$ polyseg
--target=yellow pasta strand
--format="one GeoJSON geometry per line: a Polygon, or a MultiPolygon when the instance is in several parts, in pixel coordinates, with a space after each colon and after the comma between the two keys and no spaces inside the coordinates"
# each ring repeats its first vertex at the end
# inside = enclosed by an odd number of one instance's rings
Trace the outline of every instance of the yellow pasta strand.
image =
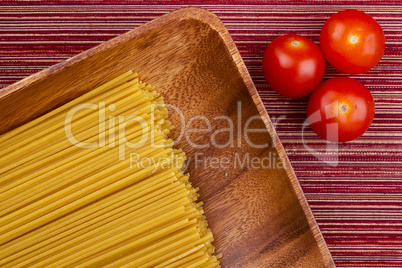
{"type": "MultiPolygon", "coordinates": [[[[159,216],[151,219],[144,223],[134,227],[118,235],[112,236],[111,240],[115,241],[114,238],[120,239],[124,239],[128,235],[133,235],[145,229],[149,229],[155,226],[162,224],[166,221],[172,220],[182,213],[184,213],[184,207],[180,207],[163,214],[159,216]]],[[[59,260],[59,261],[52,262],[52,265],[61,265],[61,264],[65,265],[69,263],[73,257],[77,256],[81,256],[82,251],[77,251],[76,253],[66,256],[65,255],[66,259],[60,260],[60,254],[53,254],[49,256],[44,260],[33,265],[30,264],[30,267],[42,267],[46,264],[53,260],[59,260]]],[[[97,250],[100,247],[105,247],[109,246],[108,243],[101,242],[96,245],[97,250]]],[[[85,250],[91,250],[92,248],[85,248],[85,250]]],[[[80,244],[76,244],[76,246],[80,246],[80,244]]],[[[64,254],[66,253],[66,249],[63,253],[64,254]]],[[[72,249],[70,248],[69,252],[72,249]]]]}
{"type": "MultiPolygon", "coordinates": [[[[64,131],[63,127],[60,123],[48,126],[45,131],[37,132],[30,136],[28,136],[22,141],[17,140],[17,141],[12,140],[8,140],[6,146],[8,145],[8,147],[0,153],[0,157],[4,155],[8,157],[18,153],[20,151],[26,150],[41,141],[41,140],[56,136],[59,132],[64,131]],[[22,145],[29,144],[30,147],[25,146],[21,148],[15,148],[16,143],[21,146],[22,145]],[[13,151],[13,154],[6,154],[11,151],[13,151]],[[30,143],[31,141],[35,141],[35,143],[30,143]],[[49,133],[49,135],[44,135],[49,133]],[[12,142],[14,141],[14,145],[12,142]],[[17,149],[17,151],[14,150],[17,149]]],[[[127,96],[133,95],[133,97],[140,95],[139,88],[134,80],[127,85],[125,84],[113,90],[116,94],[108,101],[114,102],[127,96]],[[132,93],[136,92],[136,94],[132,93]]],[[[98,116],[96,110],[92,109],[80,109],[81,112],[76,121],[77,124],[85,121],[88,122],[97,123],[94,120],[90,121],[90,119],[98,116]]],[[[103,96],[98,99],[92,100],[92,104],[96,101],[100,101],[103,96]]],[[[63,122],[66,115],[62,114],[64,118],[63,117],[63,122]]],[[[24,133],[25,136],[31,133],[24,133]]],[[[108,92],[107,95],[114,92],[108,92]]]]}
{"type": "Polygon", "coordinates": [[[148,244],[153,243],[158,240],[164,239],[169,236],[185,228],[190,226],[194,226],[196,221],[195,219],[190,220],[187,218],[181,220],[172,222],[168,227],[156,228],[140,236],[135,237],[129,242],[125,243],[121,243],[90,256],[75,263],[74,262],[74,266],[79,267],[99,267],[103,265],[101,264],[109,263],[117,258],[121,258],[123,254],[128,255],[133,248],[138,248],[148,244]]]}
{"type": "Polygon", "coordinates": [[[158,94],[154,87],[140,81],[137,74],[129,71],[62,106],[28,123],[0,136],[0,145],[3,149],[0,153],[0,267],[168,267],[220,267],[219,259],[222,255],[214,255],[213,238],[202,209],[202,202],[197,202],[198,188],[192,187],[189,176],[183,173],[186,156],[182,150],[173,148],[174,142],[167,137],[174,127],[169,120],[163,97],[158,94]],[[71,122],[67,129],[65,124],[71,122]]]}
{"type": "MultiPolygon", "coordinates": [[[[14,152],[4,156],[3,159],[0,156],[0,161],[2,161],[2,166],[0,172],[2,173],[18,166],[38,157],[43,152],[35,150],[36,147],[40,145],[43,140],[39,139],[34,141],[23,147],[23,152],[28,151],[28,153],[24,153],[24,158],[19,157],[20,150],[13,146],[9,147],[14,152]],[[32,153],[29,153],[30,151],[31,149],[32,153]]],[[[45,147],[47,152],[62,151],[70,146],[71,146],[71,141],[62,136],[60,140],[53,137],[64,133],[64,129],[62,129],[58,132],[54,132],[45,137],[47,139],[51,139],[53,143],[50,143],[45,147]]],[[[86,141],[87,139],[97,135],[98,127],[96,124],[86,124],[91,118],[93,119],[99,115],[95,114],[89,117],[85,117],[83,121],[79,123],[86,125],[83,130],[75,135],[77,140],[82,140],[86,141]]],[[[148,111],[152,109],[148,103],[148,106],[142,107],[140,112],[148,111]]],[[[121,103],[117,102],[116,106],[121,103]]],[[[43,155],[42,158],[45,156],[47,155],[43,155]]]]}
{"type": "MultiPolygon", "coordinates": [[[[113,210],[109,213],[102,214],[102,215],[61,233],[53,236],[48,240],[43,241],[45,242],[35,244],[34,246],[29,248],[31,251],[38,248],[43,252],[49,249],[53,251],[56,250],[55,246],[61,246],[65,247],[75,239],[87,239],[84,241],[88,242],[88,237],[94,232],[102,233],[104,229],[106,229],[111,226],[115,226],[114,231],[118,230],[117,226],[124,220],[129,220],[136,216],[135,220],[130,221],[131,225],[142,219],[141,217],[150,217],[173,206],[178,205],[174,201],[186,195],[187,193],[182,191],[178,191],[175,189],[176,191],[171,191],[169,196],[160,199],[153,203],[146,200],[148,204],[145,205],[139,202],[129,203],[117,209],[119,210],[113,210]],[[52,242],[51,244],[47,244],[48,242],[52,242]],[[147,213],[149,209],[151,212],[147,213]]],[[[25,255],[20,257],[18,261],[29,258],[31,255],[36,257],[38,257],[37,252],[34,251],[26,255],[27,250],[23,250],[25,255]]],[[[95,236],[98,241],[101,236],[95,236]]],[[[17,255],[23,255],[20,250],[17,255]]],[[[6,258],[4,261],[8,261],[6,258]]]]}
{"type": "Polygon", "coordinates": [[[199,236],[196,231],[195,225],[190,227],[177,233],[149,246],[137,251],[132,254],[120,259],[105,266],[106,267],[123,267],[126,265],[133,267],[138,267],[141,262],[145,259],[155,256],[155,252],[164,248],[164,247],[168,247],[175,243],[175,245],[179,244],[182,242],[190,241],[199,238],[199,236]]]}
{"type": "MultiPolygon", "coordinates": [[[[36,178],[30,180],[13,188],[4,195],[3,200],[0,199],[0,203],[3,207],[3,209],[0,213],[0,215],[6,214],[7,212],[12,211],[15,207],[22,206],[40,196],[46,195],[54,190],[70,183],[76,180],[76,178],[84,176],[99,169],[97,163],[102,159],[106,165],[115,159],[117,149],[110,152],[104,152],[97,157],[93,157],[92,160],[86,162],[79,159],[72,159],[66,166],[62,168],[64,171],[60,173],[60,169],[56,168],[47,173],[43,176],[36,176],[36,178]],[[57,174],[66,178],[61,182],[59,181],[57,176],[52,177],[57,174]],[[21,202],[21,197],[23,197],[24,202],[21,202]],[[85,166],[85,172],[81,171],[85,166]],[[19,189],[20,194],[16,193],[19,189]],[[1,201],[6,202],[3,205],[1,201]],[[13,196],[10,198],[11,193],[13,196]]],[[[145,150],[144,149],[137,151],[137,155],[145,150]]],[[[156,141],[162,140],[162,137],[157,137],[156,141]]],[[[149,153],[149,150],[145,151],[149,153]]]]}
{"type": "MultiPolygon", "coordinates": [[[[36,167],[48,161],[55,161],[55,157],[60,157],[61,161],[57,162],[53,162],[53,165],[49,165],[42,170],[34,170],[30,174],[26,174],[28,169],[33,169],[29,165],[26,167],[20,167],[17,172],[15,172],[8,176],[8,178],[16,177],[14,176],[22,174],[20,173],[25,173],[25,176],[8,184],[3,186],[0,192],[4,192],[21,184],[28,182],[32,184],[33,183],[32,176],[37,177],[42,174],[51,170],[53,170],[63,164],[63,167],[67,167],[73,163],[71,161],[80,158],[83,163],[89,158],[89,161],[96,161],[95,156],[104,155],[107,148],[97,148],[88,152],[74,146],[62,152],[57,153],[43,160],[37,161],[35,165],[36,167]],[[78,152],[77,154],[70,157],[65,157],[71,152],[78,152]]],[[[129,139],[135,138],[139,136],[143,130],[140,125],[129,129],[126,133],[129,139]]],[[[163,133],[158,133],[154,139],[156,142],[160,141],[160,138],[165,136],[161,134],[163,133]]],[[[117,147],[108,148],[115,151],[120,149],[117,147]]],[[[96,140],[96,137],[95,137],[87,142],[92,142],[96,140]]],[[[4,175],[3,179],[7,179],[7,175],[4,175]]],[[[160,125],[155,124],[156,129],[160,125]]],[[[116,142],[119,142],[123,139],[120,139],[116,142]]],[[[146,118],[150,120],[149,116],[146,118]]]]}
{"type": "Polygon", "coordinates": [[[199,245],[197,248],[201,247],[201,250],[200,250],[194,251],[196,252],[188,255],[188,256],[183,254],[175,257],[176,258],[174,262],[172,263],[171,264],[170,260],[164,263],[155,266],[155,268],[166,268],[183,267],[183,264],[199,258],[205,255],[205,251],[202,250],[202,247],[205,245],[199,245]],[[180,256],[185,255],[182,257],[180,256]]]}
{"type": "Polygon", "coordinates": [[[4,134],[0,138],[0,142],[3,142],[10,139],[10,138],[14,137],[18,134],[23,133],[30,130],[34,126],[38,124],[46,121],[51,122],[48,119],[55,115],[57,115],[66,110],[78,104],[87,100],[105,90],[112,88],[117,85],[118,85],[124,81],[128,81],[131,78],[138,76],[130,70],[123,74],[93,90],[58,108],[34,120],[4,134]]]}
{"type": "MultiPolygon", "coordinates": [[[[45,226],[47,228],[41,228],[29,233],[24,237],[18,238],[9,243],[7,247],[8,253],[12,254],[12,250],[17,253],[12,256],[16,257],[25,254],[24,247],[29,247],[28,250],[35,250],[35,249],[60,238],[72,231],[75,231],[74,227],[80,228],[84,228],[86,224],[92,224],[91,220],[96,221],[94,218],[102,216],[110,217],[104,214],[110,212],[110,214],[119,212],[123,206],[131,201],[133,205],[139,204],[138,209],[146,205],[178,191],[174,184],[170,184],[176,180],[175,175],[171,173],[172,169],[155,175],[135,185],[131,186],[116,194],[107,197],[78,211],[74,212],[59,220],[53,222],[45,226]]],[[[8,260],[3,253],[0,257],[0,264],[8,260]]]]}
{"type": "Polygon", "coordinates": [[[178,261],[180,261],[181,259],[181,263],[184,263],[194,258],[194,256],[196,256],[200,257],[200,256],[205,254],[204,252],[200,251],[204,246],[204,244],[201,244],[186,252],[179,255],[177,255],[170,259],[154,267],[154,268],[158,268],[167,267],[168,264],[175,263],[176,263],[177,266],[178,261]],[[186,258],[184,257],[189,256],[190,254],[191,258],[186,258]],[[201,254],[192,254],[195,252],[199,253],[201,254]],[[184,261],[182,260],[185,259],[184,261]]]}

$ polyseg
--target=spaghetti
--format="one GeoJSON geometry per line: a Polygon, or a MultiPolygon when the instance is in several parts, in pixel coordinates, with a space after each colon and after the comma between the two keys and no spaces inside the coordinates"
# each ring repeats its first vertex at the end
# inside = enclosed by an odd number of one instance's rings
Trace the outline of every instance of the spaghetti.
{"type": "Polygon", "coordinates": [[[0,136],[0,145],[3,149],[0,154],[0,267],[220,267],[219,261],[220,255],[214,255],[213,236],[204,216],[201,202],[197,202],[197,189],[192,187],[187,175],[183,174],[185,155],[180,149],[174,149],[172,140],[167,137],[173,127],[167,119],[168,114],[161,97],[153,87],[140,81],[137,74],[129,71],[72,101],[24,125],[0,136]]]}

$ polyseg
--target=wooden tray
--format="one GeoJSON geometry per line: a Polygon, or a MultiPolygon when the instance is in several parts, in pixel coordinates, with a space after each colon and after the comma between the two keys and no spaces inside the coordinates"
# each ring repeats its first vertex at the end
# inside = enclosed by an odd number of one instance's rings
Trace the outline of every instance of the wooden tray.
{"type": "MultiPolygon", "coordinates": [[[[182,110],[186,123],[194,116],[205,116],[193,121],[189,127],[206,128],[205,118],[211,121],[211,130],[204,133],[190,133],[189,139],[182,138],[178,145],[183,148],[190,159],[189,171],[194,185],[199,187],[206,215],[216,239],[216,250],[223,254],[222,267],[334,267],[333,261],[296,178],[292,168],[254,85],[233,41],[221,21],[213,14],[203,9],[189,7],[170,13],[74,57],[22,80],[0,91],[0,134],[31,120],[67,102],[130,69],[139,72],[141,79],[156,86],[166,98],[166,102],[182,110]],[[229,127],[228,121],[216,116],[228,116],[234,124],[234,143],[224,148],[218,148],[212,145],[211,138],[223,145],[230,137],[230,131],[217,134],[216,130],[229,127]],[[250,133],[248,138],[255,144],[269,143],[269,148],[258,149],[248,143],[243,132],[248,119],[259,114],[249,127],[264,129],[266,132],[250,133]],[[265,167],[271,162],[271,168],[257,168],[262,166],[247,166],[253,158],[262,160],[265,156],[265,167]],[[217,169],[216,161],[228,161],[222,158],[228,158],[230,162],[217,169]],[[201,145],[210,144],[208,148],[195,148],[191,142],[201,145]],[[246,166],[240,166],[246,157],[246,166]]],[[[179,114],[172,111],[171,119],[178,128],[174,134],[176,138],[182,129],[179,114]]]]}

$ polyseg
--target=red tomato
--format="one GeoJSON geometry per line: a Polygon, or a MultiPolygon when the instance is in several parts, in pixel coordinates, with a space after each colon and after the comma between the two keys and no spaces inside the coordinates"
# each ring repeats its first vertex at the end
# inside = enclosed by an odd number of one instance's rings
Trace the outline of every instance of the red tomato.
{"type": "Polygon", "coordinates": [[[322,80],[325,70],[325,60],[318,46],[307,38],[299,35],[290,34],[282,36],[274,40],[266,49],[264,54],[262,63],[264,75],[270,86],[278,93],[286,97],[291,97],[295,98],[304,96],[308,94],[316,88],[322,80]]]}
{"type": "Polygon", "coordinates": [[[361,83],[354,79],[346,77],[335,77],[324,82],[313,92],[309,100],[307,107],[308,120],[313,130],[322,138],[334,142],[346,142],[357,138],[363,134],[369,127],[374,117],[375,110],[373,98],[368,89],[361,83]]]}
{"type": "Polygon", "coordinates": [[[374,19],[364,12],[356,10],[344,10],[335,14],[327,20],[322,29],[320,36],[320,46],[325,57],[331,65],[341,72],[349,74],[358,74],[366,72],[377,64],[384,53],[385,47],[385,37],[382,28],[374,19]]]}

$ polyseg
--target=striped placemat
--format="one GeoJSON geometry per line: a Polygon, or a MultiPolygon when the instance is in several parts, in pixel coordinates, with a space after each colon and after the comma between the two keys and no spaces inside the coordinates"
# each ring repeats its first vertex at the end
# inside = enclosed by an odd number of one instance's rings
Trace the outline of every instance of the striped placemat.
{"type": "MultiPolygon", "coordinates": [[[[263,100],[291,161],[316,219],[338,267],[402,267],[402,4],[398,1],[295,1],[291,2],[273,1],[238,1],[105,1],[101,2],[95,1],[4,1],[0,2],[0,88],[61,61],[177,8],[188,5],[205,7],[218,15],[227,27],[239,49],[263,100]],[[278,95],[269,88],[262,75],[261,60],[265,48],[274,38],[287,33],[297,33],[310,38],[317,43],[322,25],[333,13],[348,8],[357,8],[371,15],[382,25],[387,39],[385,55],[376,67],[364,75],[352,76],[365,84],[371,91],[376,103],[376,114],[373,124],[365,135],[355,141],[330,147],[307,127],[302,136],[302,127],[306,117],[306,98],[296,99],[287,99],[278,95]]],[[[342,75],[327,65],[325,79],[342,75]]]]}

